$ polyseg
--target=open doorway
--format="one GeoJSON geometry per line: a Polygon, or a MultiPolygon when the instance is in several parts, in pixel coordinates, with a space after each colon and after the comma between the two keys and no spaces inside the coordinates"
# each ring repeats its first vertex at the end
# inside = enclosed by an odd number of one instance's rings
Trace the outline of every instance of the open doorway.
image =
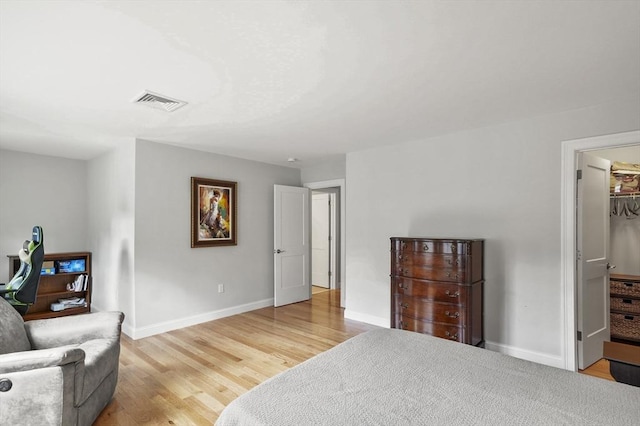
{"type": "Polygon", "coordinates": [[[337,216],[336,211],[337,204],[336,195],[339,195],[339,189],[335,188],[326,188],[312,191],[311,226],[311,267],[312,271],[311,276],[311,282],[314,292],[319,292],[325,290],[334,290],[337,288],[336,281],[336,268],[338,261],[336,229],[338,225],[336,221],[337,216]]]}
{"type": "Polygon", "coordinates": [[[563,354],[565,369],[576,371],[578,363],[577,341],[578,343],[577,323],[578,313],[583,307],[579,305],[577,296],[576,263],[578,258],[576,241],[578,237],[578,231],[576,225],[576,206],[577,158],[579,153],[607,149],[640,145],[640,131],[623,133],[569,141],[564,141],[562,148],[562,224],[561,228],[562,232],[562,258],[561,262],[563,295],[564,346],[563,354]]]}
{"type": "Polygon", "coordinates": [[[345,186],[344,178],[336,180],[307,183],[305,187],[312,189],[312,207],[311,211],[312,235],[311,259],[312,271],[312,298],[316,294],[326,291],[339,295],[338,303],[340,307],[344,308],[345,292],[344,275],[345,277],[344,264],[345,233],[344,224],[345,208],[344,204],[345,186]]]}

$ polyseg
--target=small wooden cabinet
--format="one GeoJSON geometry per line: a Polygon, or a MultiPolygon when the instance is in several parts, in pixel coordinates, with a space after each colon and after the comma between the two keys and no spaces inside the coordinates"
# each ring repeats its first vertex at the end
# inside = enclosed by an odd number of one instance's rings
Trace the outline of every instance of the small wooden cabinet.
{"type": "Polygon", "coordinates": [[[480,346],[484,346],[483,328],[484,240],[474,239],[454,239],[410,238],[392,237],[391,245],[391,327],[424,333],[468,344],[480,346]]]}
{"type": "Polygon", "coordinates": [[[610,309],[611,331],[611,338],[617,340],[621,340],[633,342],[640,342],[640,276],[615,274],[610,274],[610,309]]]}
{"type": "MultiPolygon", "coordinates": [[[[36,301],[28,310],[23,319],[27,320],[40,319],[71,315],[90,312],[92,283],[91,266],[91,252],[71,252],[69,253],[53,253],[45,254],[44,259],[45,265],[50,261],[49,265],[53,266],[55,273],[50,275],[41,275],[36,301]],[[68,299],[71,298],[80,298],[85,300],[81,306],[67,308],[60,311],[51,311],[51,304],[56,302],[60,299],[68,299]],[[86,285],[79,286],[79,291],[68,290],[67,285],[75,282],[81,275],[86,277],[86,285]],[[84,262],[84,268],[78,269],[84,262]],[[72,265],[74,267],[66,267],[72,265]]],[[[8,256],[10,261],[10,277],[11,279],[20,267],[20,260],[18,256],[8,256]]]]}

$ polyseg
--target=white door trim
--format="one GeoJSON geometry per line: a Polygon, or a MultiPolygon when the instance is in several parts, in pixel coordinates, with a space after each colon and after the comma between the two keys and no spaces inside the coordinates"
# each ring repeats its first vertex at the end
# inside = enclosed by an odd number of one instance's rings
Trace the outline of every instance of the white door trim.
{"type": "Polygon", "coordinates": [[[345,179],[336,179],[332,180],[306,183],[302,186],[312,189],[321,189],[339,187],[340,189],[340,233],[340,290],[340,306],[345,309],[345,297],[347,289],[346,276],[346,183],[345,179]]]}
{"type": "Polygon", "coordinates": [[[577,298],[576,279],[576,188],[577,152],[620,147],[632,145],[640,143],[640,131],[628,132],[566,141],[562,142],[561,231],[561,286],[563,291],[561,295],[561,316],[563,323],[563,350],[564,368],[573,371],[577,370],[577,317],[576,302],[577,298]]]}
{"type": "Polygon", "coordinates": [[[330,285],[330,289],[335,290],[337,287],[337,279],[338,271],[336,271],[336,255],[337,250],[336,243],[337,242],[336,235],[336,193],[329,193],[330,207],[330,225],[329,229],[330,235],[331,240],[329,244],[330,246],[330,268],[331,273],[329,281],[330,285]]]}
{"type": "Polygon", "coordinates": [[[311,278],[311,282],[312,286],[317,286],[329,289],[333,288],[331,281],[332,275],[332,260],[333,256],[331,244],[332,241],[330,212],[331,194],[326,192],[316,191],[312,191],[311,198],[312,207],[311,210],[311,278]]]}

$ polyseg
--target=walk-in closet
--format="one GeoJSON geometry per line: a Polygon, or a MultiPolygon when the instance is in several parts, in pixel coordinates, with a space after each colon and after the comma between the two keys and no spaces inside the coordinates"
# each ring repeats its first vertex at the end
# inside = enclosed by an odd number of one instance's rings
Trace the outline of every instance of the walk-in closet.
{"type": "Polygon", "coordinates": [[[590,152],[590,154],[609,160],[611,164],[610,209],[610,325],[611,341],[640,346],[640,145],[622,148],[610,149],[590,152]]]}

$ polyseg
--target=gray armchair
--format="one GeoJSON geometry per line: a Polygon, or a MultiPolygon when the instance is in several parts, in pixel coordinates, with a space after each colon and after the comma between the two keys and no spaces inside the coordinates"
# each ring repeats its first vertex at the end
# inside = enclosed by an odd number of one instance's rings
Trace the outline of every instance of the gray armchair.
{"type": "Polygon", "coordinates": [[[117,382],[120,345],[121,324],[124,318],[122,312],[103,312],[31,321],[25,322],[15,309],[4,299],[0,297],[0,423],[10,425],[91,425],[113,396],[117,382]]]}

